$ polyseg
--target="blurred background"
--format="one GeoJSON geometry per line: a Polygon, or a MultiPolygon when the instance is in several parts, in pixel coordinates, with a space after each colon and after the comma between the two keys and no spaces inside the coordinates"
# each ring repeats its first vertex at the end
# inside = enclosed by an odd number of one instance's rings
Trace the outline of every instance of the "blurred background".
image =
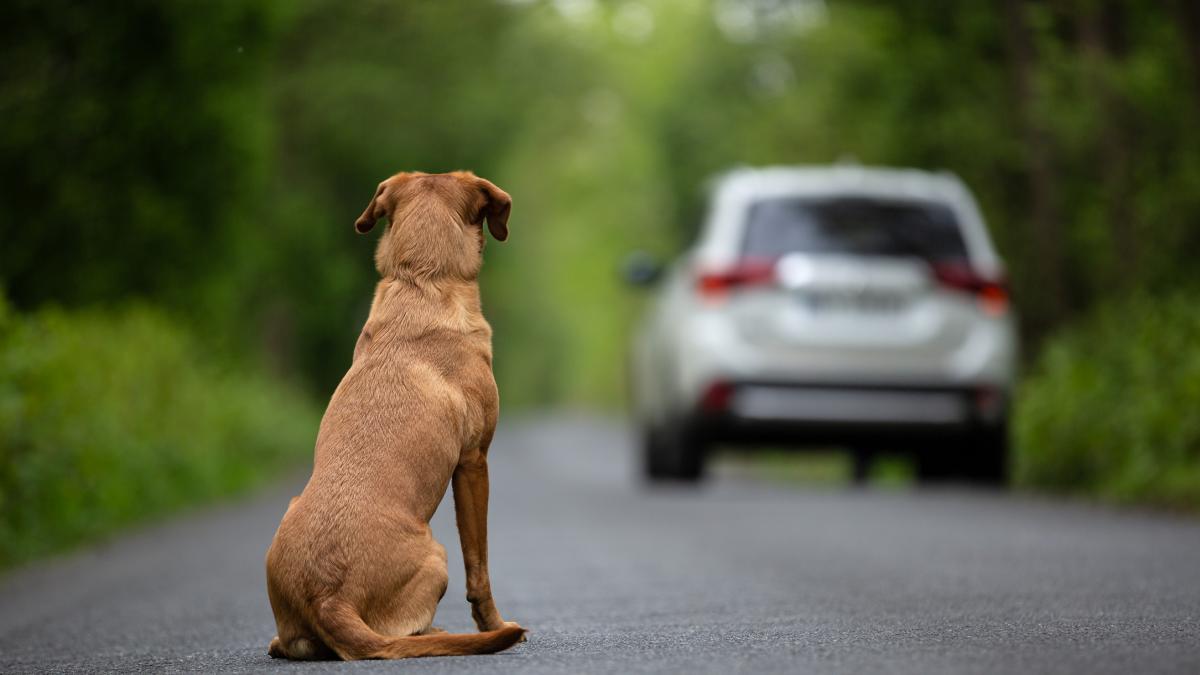
{"type": "Polygon", "coordinates": [[[1200,52],[1200,6],[1187,1],[1086,0],[910,3],[857,0],[459,0],[425,3],[304,1],[83,3],[6,1],[0,67],[0,565],[12,565],[175,507],[249,488],[309,459],[322,406],[346,367],[371,299],[374,237],[357,236],[351,225],[381,179],[398,170],[474,170],[514,195],[510,241],[489,244],[481,284],[486,315],[495,328],[495,368],[507,416],[538,407],[623,411],[629,334],[646,300],[616,273],[629,250],[670,260],[696,235],[706,179],[737,165],[856,163],[953,171],[974,191],[1006,267],[1022,340],[1012,463],[1017,486],[1183,509],[1200,506],[1200,52]]]}

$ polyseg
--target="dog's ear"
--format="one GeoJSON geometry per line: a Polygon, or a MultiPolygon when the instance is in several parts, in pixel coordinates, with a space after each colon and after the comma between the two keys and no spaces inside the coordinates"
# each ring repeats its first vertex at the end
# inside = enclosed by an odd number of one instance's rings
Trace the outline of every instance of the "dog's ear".
{"type": "Polygon", "coordinates": [[[386,186],[386,182],[379,185],[373,197],[362,214],[355,220],[355,228],[358,233],[367,233],[374,227],[379,218],[384,215],[381,199],[386,186]]]}
{"type": "Polygon", "coordinates": [[[508,233],[507,224],[511,208],[512,201],[510,195],[486,179],[476,178],[485,200],[480,213],[480,219],[486,216],[488,228],[494,238],[499,241],[507,240],[508,233]]]}

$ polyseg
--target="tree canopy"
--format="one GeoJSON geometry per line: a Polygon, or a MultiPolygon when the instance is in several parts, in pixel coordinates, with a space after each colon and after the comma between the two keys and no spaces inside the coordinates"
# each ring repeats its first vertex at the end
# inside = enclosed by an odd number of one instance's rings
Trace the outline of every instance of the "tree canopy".
{"type": "Polygon", "coordinates": [[[486,311],[496,327],[497,373],[510,403],[612,403],[619,397],[626,330],[640,301],[620,286],[614,269],[624,252],[639,247],[667,257],[685,245],[697,219],[700,187],[707,177],[732,165],[857,162],[955,171],[976,191],[1008,266],[1030,351],[1066,321],[1111,296],[1196,284],[1192,253],[1200,249],[1200,13],[1191,4],[1119,1],[952,3],[785,0],[360,3],[126,2],[117,7],[52,1],[12,3],[1,32],[8,56],[0,67],[3,244],[0,248],[0,281],[16,307],[107,305],[142,297],[187,318],[210,342],[327,390],[343,372],[370,298],[372,239],[355,236],[350,225],[380,179],[397,170],[474,169],[514,194],[512,238],[488,249],[483,286],[486,311]]]}

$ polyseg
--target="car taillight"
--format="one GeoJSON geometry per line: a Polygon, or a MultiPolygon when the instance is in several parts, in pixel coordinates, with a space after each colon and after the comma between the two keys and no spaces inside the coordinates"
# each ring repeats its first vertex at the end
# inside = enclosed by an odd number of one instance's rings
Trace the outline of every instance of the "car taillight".
{"type": "Polygon", "coordinates": [[[994,316],[1002,315],[1008,311],[1010,301],[1008,288],[1006,282],[1001,280],[985,278],[966,265],[955,263],[939,263],[931,266],[935,279],[944,287],[973,295],[984,312],[994,316]]]}
{"type": "Polygon", "coordinates": [[[746,287],[768,285],[774,283],[776,277],[774,260],[744,260],[731,266],[718,269],[701,269],[697,276],[696,289],[701,296],[711,299],[722,298],[733,290],[746,287]]]}
{"type": "Polygon", "coordinates": [[[734,387],[730,383],[722,381],[715,381],[708,386],[701,398],[700,403],[700,409],[705,412],[710,413],[718,413],[723,412],[728,408],[734,393],[734,387]]]}

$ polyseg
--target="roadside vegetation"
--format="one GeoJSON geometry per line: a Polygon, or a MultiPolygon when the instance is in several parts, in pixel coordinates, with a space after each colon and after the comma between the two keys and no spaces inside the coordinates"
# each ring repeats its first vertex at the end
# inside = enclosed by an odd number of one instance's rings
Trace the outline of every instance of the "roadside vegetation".
{"type": "Polygon", "coordinates": [[[106,534],[120,526],[194,503],[240,492],[294,469],[297,461],[310,456],[318,412],[306,397],[237,366],[218,367],[205,346],[157,311],[144,307],[104,312],[43,310],[22,316],[0,303],[0,497],[0,568],[106,534]]]}
{"type": "Polygon", "coordinates": [[[0,32],[7,55],[0,70],[1,286],[9,301],[4,338],[3,514],[7,560],[23,558],[183,503],[238,489],[270,474],[275,462],[308,454],[317,406],[343,373],[371,297],[373,237],[356,236],[351,225],[380,179],[399,169],[474,169],[515,195],[511,239],[489,247],[482,282],[485,310],[495,326],[496,370],[506,410],[535,406],[621,406],[627,332],[643,299],[621,286],[616,270],[625,252],[641,248],[665,259],[686,245],[700,217],[700,185],[730,165],[852,162],[954,170],[977,192],[1010,272],[1029,372],[1019,405],[1017,475],[1024,485],[1116,499],[1196,506],[1197,437],[1182,408],[1199,344],[1170,334],[1187,323],[1187,302],[1172,289],[1196,287],[1200,233],[1200,16],[1190,3],[1080,2],[939,3],[759,0],[339,2],[332,0],[178,3],[131,0],[118,8],[50,0],[15,3],[0,32]],[[169,396],[163,388],[168,369],[188,384],[169,396]],[[128,492],[98,477],[130,475],[128,492]],[[105,388],[160,393],[152,402],[105,388]],[[58,337],[45,347],[29,336],[39,331],[58,337]],[[208,417],[184,415],[180,401],[208,417]],[[265,459],[257,472],[242,462],[265,459]]]}
{"type": "Polygon", "coordinates": [[[1200,369],[1200,293],[1175,292],[1158,298],[1136,297],[1106,306],[1049,339],[1022,386],[1015,429],[1018,451],[1015,468],[1018,480],[1026,486],[1127,503],[1141,503],[1195,511],[1200,505],[1200,369]]]}

